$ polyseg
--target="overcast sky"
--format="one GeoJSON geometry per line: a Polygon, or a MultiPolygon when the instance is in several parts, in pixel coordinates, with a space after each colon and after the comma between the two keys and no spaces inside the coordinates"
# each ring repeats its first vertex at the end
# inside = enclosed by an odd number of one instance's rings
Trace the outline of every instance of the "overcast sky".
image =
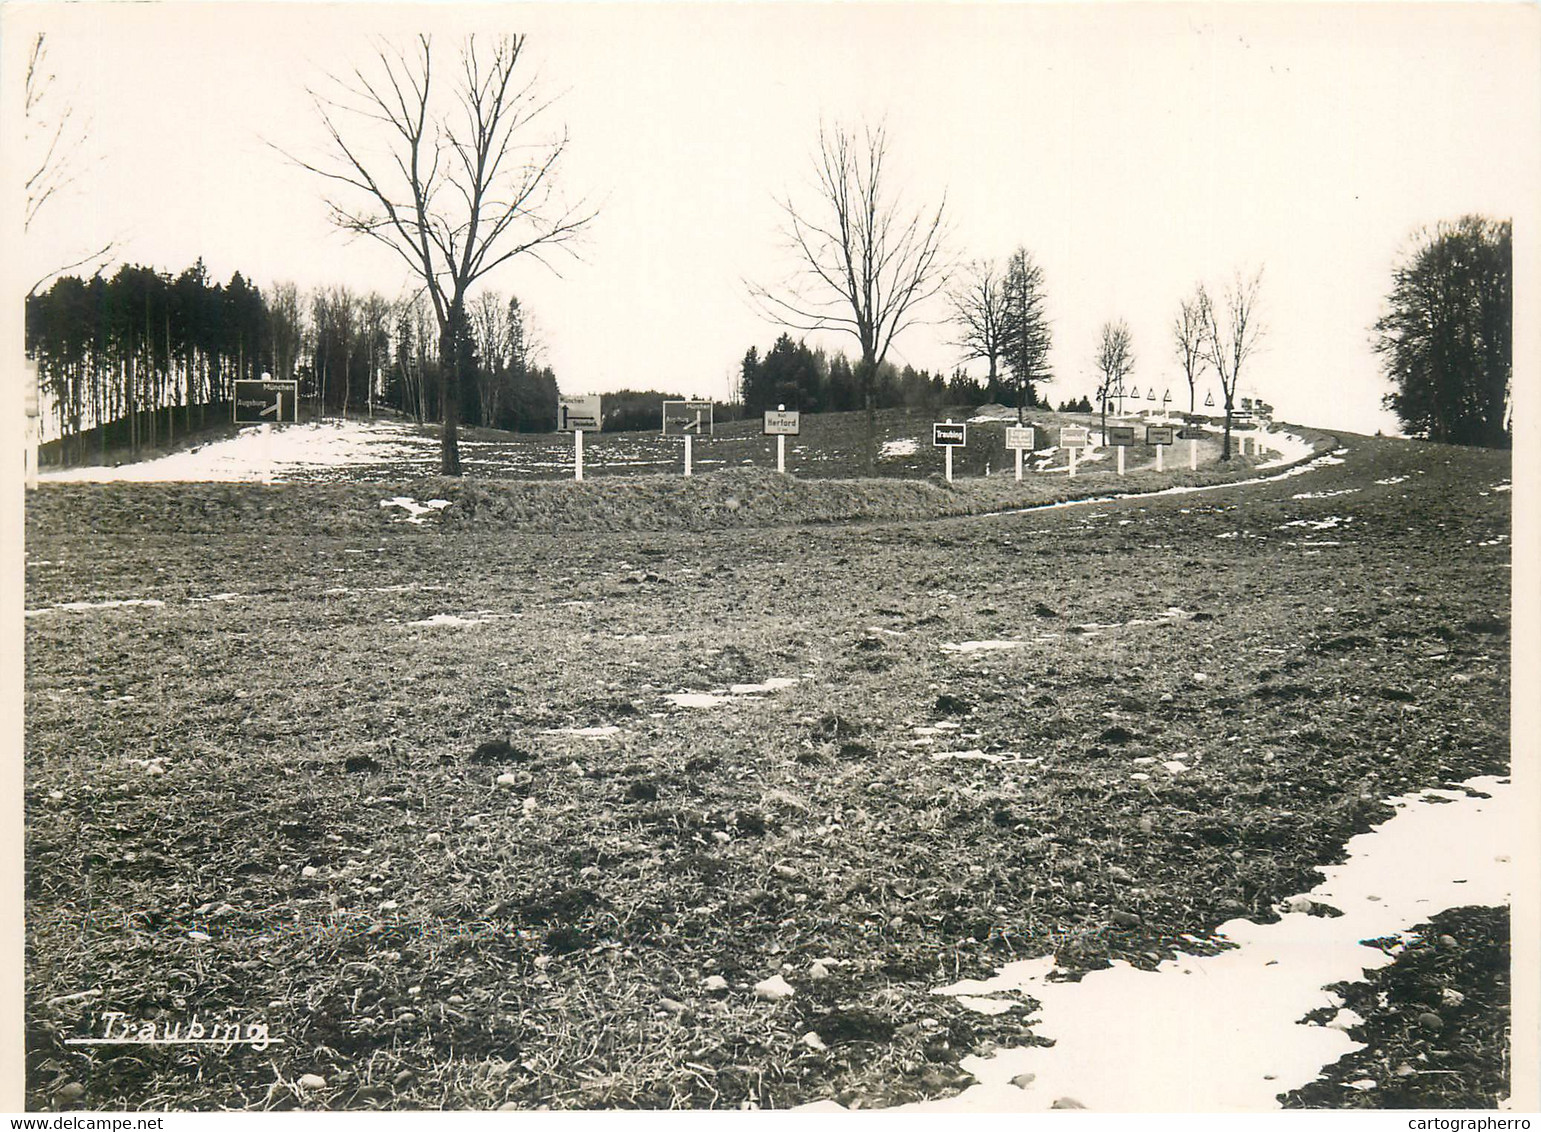
{"type": "MultiPolygon", "coordinates": [[[[1053,399],[1090,392],[1097,328],[1108,318],[1129,321],[1137,363],[1130,384],[1182,393],[1169,327],[1179,301],[1199,280],[1221,287],[1235,271],[1263,268],[1264,348],[1242,381],[1297,423],[1390,429],[1369,330],[1414,228],[1471,212],[1527,219],[1536,213],[1541,108],[1537,11],[1529,5],[800,5],[786,4],[454,6],[50,3],[5,6],[7,82],[34,31],[44,30],[59,93],[92,123],[87,167],[69,195],[49,204],[23,248],[34,275],[98,242],[120,239],[119,258],[177,272],[201,256],[220,280],[238,269],[256,282],[343,283],[396,296],[411,286],[399,261],[330,229],[317,178],[284,162],[264,140],[316,156],[322,141],[304,88],[370,58],[371,38],[431,31],[445,50],[468,28],[524,32],[543,93],[560,96],[549,124],[571,133],[559,180],[565,195],[600,207],[579,260],[556,258],[561,274],[518,260],[489,277],[488,288],[517,295],[532,312],[564,393],[650,387],[723,398],[747,347],[766,348],[779,332],[752,309],[743,280],[775,281],[790,269],[778,236],[777,195],[810,201],[811,155],[821,123],[886,122],[894,186],[917,207],[945,198],[957,258],[1004,257],[1020,243],[1043,265],[1053,329],[1053,399]]],[[[891,360],[949,372],[960,360],[945,324],[901,335],[891,360]]],[[[854,340],[822,340],[854,355],[854,340]]]]}

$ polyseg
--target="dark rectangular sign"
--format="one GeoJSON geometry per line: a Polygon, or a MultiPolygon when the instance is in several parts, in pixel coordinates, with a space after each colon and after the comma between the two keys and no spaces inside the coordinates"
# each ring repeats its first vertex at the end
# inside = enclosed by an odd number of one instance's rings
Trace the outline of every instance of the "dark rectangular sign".
{"type": "Polygon", "coordinates": [[[1109,426],[1106,431],[1106,443],[1110,446],[1120,447],[1125,446],[1132,446],[1136,444],[1135,429],[1131,426],[1109,426]]]}
{"type": "Polygon", "coordinates": [[[933,423],[933,446],[966,446],[967,427],[965,423],[933,423]]]}
{"type": "Polygon", "coordinates": [[[1151,445],[1170,445],[1174,443],[1176,431],[1173,426],[1146,426],[1146,444],[1151,445]]]}
{"type": "Polygon", "coordinates": [[[297,422],[298,382],[293,380],[259,380],[239,379],[234,382],[233,423],[297,422]]]}

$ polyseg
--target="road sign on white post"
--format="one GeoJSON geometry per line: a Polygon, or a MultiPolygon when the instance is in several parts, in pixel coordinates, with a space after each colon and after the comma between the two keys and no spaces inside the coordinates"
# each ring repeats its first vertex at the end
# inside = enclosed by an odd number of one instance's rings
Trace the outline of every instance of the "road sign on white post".
{"type": "Polygon", "coordinates": [[[1089,432],[1087,428],[1080,426],[1065,426],[1060,433],[1060,446],[1066,448],[1069,454],[1069,475],[1072,479],[1075,476],[1077,449],[1089,446],[1089,432]]]}
{"type": "Polygon", "coordinates": [[[714,402],[705,400],[664,400],[663,405],[662,434],[714,435],[714,402]]]}
{"type": "Polygon", "coordinates": [[[779,405],[775,411],[765,411],[764,416],[763,434],[777,436],[777,473],[785,473],[785,436],[790,435],[800,435],[800,411],[786,411],[784,405],[779,405]]]}
{"type": "Polygon", "coordinates": [[[1163,457],[1164,447],[1174,443],[1176,431],[1173,426],[1146,426],[1146,443],[1156,447],[1156,467],[1158,472],[1163,470],[1163,457]]]}
{"type": "Polygon", "coordinates": [[[579,397],[559,397],[557,412],[557,431],[562,432],[572,432],[574,436],[575,481],[583,481],[583,431],[588,430],[600,430],[602,422],[602,409],[600,395],[587,395],[579,397]]]}
{"type": "Polygon", "coordinates": [[[947,483],[953,482],[953,448],[967,445],[967,424],[955,423],[950,419],[944,423],[933,423],[933,445],[943,447],[945,454],[945,475],[947,483]]]}
{"type": "Polygon", "coordinates": [[[1029,426],[1008,426],[1005,431],[1005,446],[1015,452],[1015,478],[1019,483],[1022,479],[1023,461],[1023,451],[1034,449],[1034,429],[1029,426]]]}
{"type": "Polygon", "coordinates": [[[684,475],[688,477],[692,475],[692,451],[693,435],[688,432],[684,434],[684,475]]]}

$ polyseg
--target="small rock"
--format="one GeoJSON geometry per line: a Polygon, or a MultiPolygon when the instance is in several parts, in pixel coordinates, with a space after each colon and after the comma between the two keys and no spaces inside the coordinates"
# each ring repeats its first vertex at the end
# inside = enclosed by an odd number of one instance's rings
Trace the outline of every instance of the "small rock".
{"type": "Polygon", "coordinates": [[[1422,1028],[1430,1032],[1436,1032],[1443,1028],[1445,1022],[1439,1015],[1431,1011],[1418,1014],[1417,1021],[1422,1028]]]}
{"type": "Polygon", "coordinates": [[[1120,910],[1116,910],[1111,913],[1111,918],[1114,923],[1121,927],[1136,927],[1142,922],[1140,916],[1130,912],[1120,910]]]}
{"type": "Polygon", "coordinates": [[[1416,1075],[1417,1071],[1414,1067],[1403,1061],[1394,1072],[1394,1075],[1398,1077],[1407,1077],[1416,1075]]]}
{"type": "Polygon", "coordinates": [[[60,1087],[57,1093],[58,1098],[61,1102],[72,1103],[80,1100],[85,1094],[86,1090],[83,1084],[71,1081],[60,1087]]]}
{"type": "Polygon", "coordinates": [[[811,979],[818,980],[822,980],[826,979],[830,976],[830,972],[827,966],[823,963],[819,961],[815,961],[810,966],[808,974],[811,979]]]}
{"type": "Polygon", "coordinates": [[[424,836],[424,844],[430,846],[437,846],[443,844],[443,839],[442,834],[435,832],[431,832],[424,836]]]}
{"type": "Polygon", "coordinates": [[[1450,948],[1454,948],[1458,946],[1458,942],[1453,936],[1446,934],[1442,934],[1438,939],[1439,944],[1443,947],[1450,948]]]}
{"type": "Polygon", "coordinates": [[[1164,703],[1171,703],[1175,701],[1175,696],[1170,692],[1164,692],[1159,698],[1159,702],[1164,703]]]}
{"type": "Polygon", "coordinates": [[[682,1015],[689,1009],[685,1004],[666,996],[661,996],[659,1000],[659,1005],[666,1011],[675,1015],[682,1015]]]}
{"type": "Polygon", "coordinates": [[[796,870],[790,866],[782,865],[775,865],[772,871],[779,877],[786,880],[791,880],[796,879],[798,875],[796,870]]]}
{"type": "Polygon", "coordinates": [[[309,1091],[324,1088],[327,1083],[324,1077],[318,1074],[311,1073],[307,1073],[298,1078],[298,1085],[303,1089],[309,1091]]]}
{"type": "Polygon", "coordinates": [[[802,1043],[812,1049],[818,1051],[825,1051],[828,1047],[821,1037],[814,1031],[809,1031],[802,1036],[802,1043]]]}
{"type": "Polygon", "coordinates": [[[397,910],[400,906],[398,902],[394,900],[387,900],[380,905],[380,910],[388,912],[397,910]]]}
{"type": "Polygon", "coordinates": [[[506,1101],[500,1105],[496,1111],[506,1111],[504,1112],[520,1111],[522,1106],[517,1101],[506,1101]]]}
{"type": "Polygon", "coordinates": [[[725,992],[729,989],[729,985],[727,981],[723,976],[714,974],[706,978],[703,982],[703,986],[706,991],[716,994],[725,992]]]}
{"type": "Polygon", "coordinates": [[[1207,682],[1209,678],[1204,672],[1197,672],[1192,674],[1191,679],[1193,683],[1201,684],[1207,682]]]}
{"type": "Polygon", "coordinates": [[[779,1001],[791,996],[795,993],[794,989],[779,973],[756,984],[753,989],[756,997],[769,1001],[779,1001]]]}
{"type": "Polygon", "coordinates": [[[207,933],[197,930],[192,930],[187,932],[187,938],[196,942],[209,942],[212,937],[207,933]]]}
{"type": "Polygon", "coordinates": [[[403,1069],[393,1077],[393,1085],[397,1088],[403,1088],[413,1083],[416,1079],[416,1075],[414,1071],[410,1069],[403,1069]]]}
{"type": "Polygon", "coordinates": [[[1441,998],[1444,1005],[1452,1007],[1457,1007],[1463,1004],[1466,996],[1462,992],[1449,988],[1444,988],[1441,993],[1441,998]]]}
{"type": "Polygon", "coordinates": [[[513,773],[506,772],[497,776],[496,784],[501,787],[512,788],[518,786],[520,781],[519,776],[513,773]]]}
{"type": "Polygon", "coordinates": [[[1298,895],[1285,899],[1279,907],[1285,912],[1310,914],[1315,906],[1313,901],[1308,896],[1298,895]]]}
{"type": "Polygon", "coordinates": [[[471,756],[471,762],[483,765],[527,761],[531,758],[528,753],[516,749],[505,739],[486,741],[479,745],[471,756]]]}
{"type": "Polygon", "coordinates": [[[319,871],[315,866],[307,865],[301,869],[301,876],[307,879],[312,879],[319,875],[319,871]]]}
{"type": "Polygon", "coordinates": [[[1348,1087],[1361,1091],[1368,1091],[1377,1088],[1377,1083],[1373,1079],[1363,1078],[1348,1083],[1348,1087]]]}

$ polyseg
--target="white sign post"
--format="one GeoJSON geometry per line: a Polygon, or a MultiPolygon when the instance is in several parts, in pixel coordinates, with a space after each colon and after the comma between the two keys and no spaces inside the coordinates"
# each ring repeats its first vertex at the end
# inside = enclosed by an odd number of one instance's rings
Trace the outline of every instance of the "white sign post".
{"type": "Polygon", "coordinates": [[[1176,437],[1174,428],[1170,426],[1146,426],[1146,443],[1156,447],[1156,471],[1163,471],[1163,457],[1164,447],[1173,443],[1176,437]]]}
{"type": "Polygon", "coordinates": [[[1088,446],[1089,440],[1089,432],[1085,427],[1075,426],[1068,426],[1061,429],[1060,438],[1060,446],[1066,448],[1069,454],[1069,477],[1073,478],[1075,474],[1077,452],[1079,448],[1088,446]]]}
{"type": "Polygon", "coordinates": [[[693,436],[689,431],[684,434],[684,475],[688,477],[692,475],[692,448],[693,436]]]}
{"type": "Polygon", "coordinates": [[[1197,464],[1197,438],[1190,435],[1189,440],[1190,471],[1195,471],[1197,464]]]}
{"type": "Polygon", "coordinates": [[[583,481],[583,432],[587,429],[599,430],[602,423],[601,399],[597,394],[579,397],[560,397],[557,412],[557,428],[559,432],[570,432],[574,433],[575,481],[583,481]]]}
{"type": "Polygon", "coordinates": [[[944,447],[945,457],[945,476],[948,483],[953,482],[953,447],[966,446],[967,440],[967,424],[954,423],[949,417],[947,423],[933,423],[933,445],[944,447]]]}
{"type": "Polygon", "coordinates": [[[764,416],[763,434],[777,436],[777,473],[785,473],[785,436],[800,434],[800,411],[786,411],[784,404],[778,406],[776,411],[765,411],[764,416]]]}
{"type": "Polygon", "coordinates": [[[36,361],[27,358],[24,368],[25,437],[24,454],[25,490],[35,490],[37,486],[40,399],[38,365],[36,361]]]}
{"type": "Polygon", "coordinates": [[[1015,451],[1015,478],[1018,482],[1022,481],[1024,450],[1031,450],[1034,446],[1034,431],[1032,427],[1022,426],[1008,426],[1005,431],[1005,446],[1015,451]]]}

